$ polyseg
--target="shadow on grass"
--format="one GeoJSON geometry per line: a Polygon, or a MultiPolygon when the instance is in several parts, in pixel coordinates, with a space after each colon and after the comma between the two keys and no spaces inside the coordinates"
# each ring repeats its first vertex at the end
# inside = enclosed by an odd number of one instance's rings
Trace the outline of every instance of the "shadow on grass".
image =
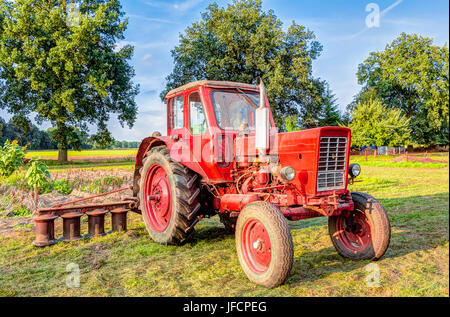
{"type": "MultiPolygon", "coordinates": [[[[437,208],[433,203],[436,199],[442,202],[446,199],[448,203],[448,193],[441,193],[431,196],[427,196],[426,200],[430,205],[430,212],[423,211],[395,213],[389,214],[389,209],[387,210],[390,217],[392,230],[390,245],[386,253],[378,262],[381,266],[384,259],[391,259],[401,257],[411,253],[430,250],[448,243],[448,205],[446,210],[432,211],[437,208]]],[[[292,273],[287,284],[298,284],[303,282],[319,280],[331,274],[341,272],[348,272],[366,267],[372,261],[355,261],[341,257],[333,246],[317,251],[304,253],[300,256],[294,259],[294,263],[292,273]]],[[[423,199],[422,195],[403,198],[383,199],[386,205],[401,207],[407,205],[413,201],[417,201],[423,199]]],[[[305,226],[296,226],[297,229],[310,227],[316,225],[324,225],[323,221],[312,221],[305,226]]]]}
{"type": "Polygon", "coordinates": [[[213,227],[209,226],[197,230],[191,241],[188,243],[193,246],[194,246],[200,242],[204,243],[205,242],[218,242],[230,237],[234,237],[234,234],[230,233],[223,227],[213,227]]]}
{"type": "MultiPolygon", "coordinates": [[[[338,254],[334,247],[328,247],[316,252],[310,252],[304,253],[300,256],[295,258],[292,272],[287,284],[300,284],[304,282],[310,282],[322,279],[325,277],[334,273],[346,273],[363,268],[373,262],[368,260],[362,261],[355,261],[344,258],[338,254]]],[[[382,268],[384,259],[397,258],[412,253],[429,250],[441,246],[445,245],[448,241],[440,241],[438,242],[432,242],[426,245],[422,245],[412,242],[408,247],[402,248],[394,248],[390,246],[385,255],[378,261],[373,263],[378,263],[382,268]]],[[[401,233],[396,234],[392,234],[392,240],[410,238],[410,234],[401,233]]]]}
{"type": "MultiPolygon", "coordinates": [[[[391,221],[392,230],[390,246],[386,253],[379,261],[380,264],[385,259],[397,258],[412,253],[429,250],[444,245],[448,242],[448,193],[440,193],[430,196],[415,196],[400,198],[392,198],[382,199],[382,203],[385,205],[391,221]],[[423,202],[420,210],[413,207],[419,202],[423,202]],[[389,212],[393,209],[399,212],[389,212]]],[[[369,261],[354,261],[340,256],[329,241],[329,246],[317,251],[306,252],[295,258],[292,273],[287,284],[294,284],[321,279],[333,273],[349,272],[363,268],[373,262],[369,261]]],[[[218,224],[208,223],[203,227],[199,228],[190,243],[193,247],[198,244],[218,242],[234,236],[218,224]]],[[[317,226],[327,226],[327,218],[317,218],[297,222],[289,222],[290,229],[301,230],[317,226]]]]}
{"type": "MultiPolygon", "coordinates": [[[[401,257],[408,254],[431,249],[445,245],[448,241],[448,198],[447,193],[440,193],[424,199],[422,195],[402,198],[383,199],[383,203],[390,206],[387,211],[394,207],[402,211],[390,213],[393,231],[391,245],[386,254],[379,262],[382,268],[384,259],[391,259],[401,257]],[[411,208],[411,201],[421,201],[430,206],[428,211],[419,211],[411,208]],[[447,205],[443,204],[447,199],[447,205]]],[[[335,273],[346,273],[361,269],[371,263],[370,261],[354,261],[342,258],[335,250],[330,240],[322,245],[322,249],[318,251],[308,251],[295,258],[292,272],[286,284],[294,286],[307,282],[316,281],[335,273]]],[[[216,217],[199,227],[190,244],[200,249],[207,243],[218,243],[235,238],[232,234],[228,234],[216,217]]],[[[68,250],[56,250],[53,255],[48,251],[40,251],[26,258],[28,263],[53,263],[55,258],[74,261],[77,257],[81,263],[89,263],[92,250],[96,246],[86,245],[78,247],[81,251],[66,257],[62,254],[68,250]],[[81,255],[85,249],[89,251],[85,256],[81,255]]],[[[131,221],[129,234],[134,238],[120,247],[126,249],[129,242],[131,248],[133,244],[148,238],[148,232],[137,217],[131,221]]],[[[318,218],[296,223],[290,223],[291,228],[301,231],[306,228],[327,226],[327,218],[318,218]]],[[[23,248],[23,242],[7,247],[10,253],[20,252],[23,248]]],[[[396,263],[390,262],[388,268],[393,268],[396,263]]],[[[363,276],[357,277],[364,279],[366,273],[362,271],[363,276]]],[[[31,244],[32,238],[30,234],[28,238],[31,244]]],[[[323,234],[328,234],[326,229],[323,234]]],[[[361,272],[355,272],[359,276],[361,272]]],[[[115,243],[114,238],[111,243],[115,243]]]]}

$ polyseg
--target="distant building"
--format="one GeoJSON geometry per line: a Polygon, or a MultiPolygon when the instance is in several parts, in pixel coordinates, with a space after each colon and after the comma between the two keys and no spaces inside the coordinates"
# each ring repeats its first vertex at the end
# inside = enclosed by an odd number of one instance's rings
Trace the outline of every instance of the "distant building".
{"type": "Polygon", "coordinates": [[[365,145],[367,146],[362,147],[360,151],[360,155],[366,154],[369,155],[374,155],[376,152],[376,147],[374,146],[369,146],[365,145]]]}
{"type": "Polygon", "coordinates": [[[378,155],[401,155],[405,154],[407,149],[404,147],[393,147],[381,146],[383,147],[378,147],[377,152],[378,155]]]}

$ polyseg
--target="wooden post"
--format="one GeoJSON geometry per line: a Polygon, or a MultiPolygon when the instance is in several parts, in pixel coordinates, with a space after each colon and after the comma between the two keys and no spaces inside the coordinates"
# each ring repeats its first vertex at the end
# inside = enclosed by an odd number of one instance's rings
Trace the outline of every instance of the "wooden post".
{"type": "Polygon", "coordinates": [[[367,147],[364,151],[365,155],[365,161],[368,161],[367,152],[367,147]]]}

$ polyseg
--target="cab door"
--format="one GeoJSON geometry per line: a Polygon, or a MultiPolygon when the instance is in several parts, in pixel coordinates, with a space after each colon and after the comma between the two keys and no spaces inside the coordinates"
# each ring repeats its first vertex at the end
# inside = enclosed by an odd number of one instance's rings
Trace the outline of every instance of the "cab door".
{"type": "Polygon", "coordinates": [[[184,94],[179,95],[172,98],[168,101],[168,121],[167,125],[168,129],[168,136],[172,137],[176,135],[180,138],[184,138],[185,122],[185,109],[184,94]]]}
{"type": "Polygon", "coordinates": [[[170,155],[173,160],[183,163],[187,163],[191,161],[190,152],[191,154],[189,140],[190,136],[187,132],[188,128],[187,117],[186,98],[184,92],[172,98],[168,102],[168,121],[167,125],[168,129],[168,136],[172,138],[174,142],[170,149],[170,155]]]}
{"type": "Polygon", "coordinates": [[[191,155],[194,161],[200,163],[201,166],[204,161],[208,161],[208,155],[205,155],[205,151],[209,150],[204,146],[208,146],[208,142],[210,138],[207,121],[203,104],[199,90],[188,93],[187,99],[188,123],[188,128],[187,133],[189,134],[190,144],[192,151],[191,155]]]}

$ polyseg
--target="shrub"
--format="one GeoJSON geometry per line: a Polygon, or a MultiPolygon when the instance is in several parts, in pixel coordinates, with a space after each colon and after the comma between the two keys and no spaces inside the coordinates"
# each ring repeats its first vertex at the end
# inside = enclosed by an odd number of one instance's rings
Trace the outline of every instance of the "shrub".
{"type": "Polygon", "coordinates": [[[50,176],[47,165],[41,161],[33,161],[27,171],[25,178],[27,185],[31,187],[34,191],[33,196],[34,194],[34,200],[36,208],[38,203],[38,197],[40,188],[46,185],[49,181],[50,176]]]}
{"type": "Polygon", "coordinates": [[[13,217],[24,218],[28,217],[33,214],[32,213],[30,210],[22,206],[20,206],[11,211],[12,218],[13,217]]]}
{"type": "Polygon", "coordinates": [[[122,186],[124,180],[122,178],[114,176],[107,176],[102,178],[101,178],[87,184],[82,185],[80,189],[81,191],[96,194],[100,194],[106,191],[112,187],[118,187],[122,186]]]}
{"type": "Polygon", "coordinates": [[[352,121],[349,127],[352,131],[352,146],[361,148],[366,145],[378,146],[403,146],[409,144],[411,131],[409,127],[410,121],[407,117],[402,114],[401,110],[393,108],[389,108],[378,99],[371,99],[358,105],[352,113],[352,121]]]}
{"type": "Polygon", "coordinates": [[[9,177],[23,165],[25,154],[26,146],[22,147],[18,145],[18,141],[15,140],[11,143],[8,139],[1,148],[0,146],[0,175],[4,177],[9,177]]]}
{"type": "Polygon", "coordinates": [[[69,195],[71,194],[73,190],[71,186],[69,185],[68,181],[64,180],[60,180],[52,182],[52,190],[55,191],[56,191],[62,194],[69,195]]]}

